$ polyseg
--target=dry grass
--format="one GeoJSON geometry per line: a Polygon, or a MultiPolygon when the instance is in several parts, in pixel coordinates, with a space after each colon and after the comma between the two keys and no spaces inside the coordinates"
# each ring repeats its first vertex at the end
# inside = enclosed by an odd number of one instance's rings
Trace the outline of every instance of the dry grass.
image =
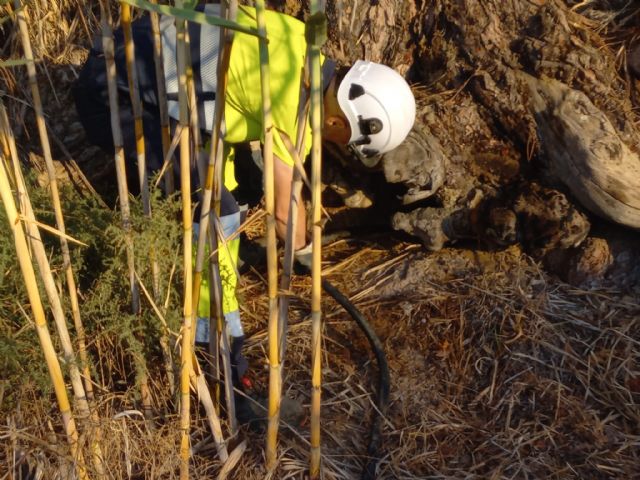
{"type": "MultiPolygon", "coordinates": [[[[380,478],[634,478],[640,458],[640,347],[640,291],[580,290],[555,280],[516,249],[492,254],[451,249],[427,254],[414,245],[372,237],[333,243],[325,250],[327,277],[362,309],[382,338],[390,364],[392,380],[390,408],[384,426],[384,456],[380,465],[380,478]]],[[[150,378],[157,416],[153,431],[141,416],[137,389],[132,387],[132,360],[118,345],[117,332],[105,332],[88,346],[101,360],[94,365],[104,389],[97,389],[106,465],[112,478],[176,478],[179,464],[176,406],[159,374],[150,378]]],[[[377,373],[364,337],[345,313],[328,298],[323,301],[325,324],[323,340],[323,472],[326,479],[356,479],[365,461],[369,420],[374,411],[372,393],[377,373]]],[[[28,381],[19,386],[0,383],[0,478],[7,478],[20,461],[43,478],[67,478],[71,468],[51,397],[42,394],[41,386],[28,381]],[[16,389],[17,407],[8,412],[2,405],[9,388],[16,389]]],[[[51,86],[47,107],[50,112],[69,102],[59,85],[67,85],[81,59],[87,36],[95,30],[96,20],[86,1],[33,2],[38,28],[32,35],[42,82],[51,86]]],[[[287,395],[310,406],[310,281],[303,277],[293,277],[291,317],[283,389],[287,395]]],[[[264,271],[257,269],[242,277],[242,312],[249,338],[247,349],[256,392],[267,392],[267,304],[264,271]]],[[[301,478],[308,470],[309,426],[284,426],[280,437],[279,468],[270,478],[301,478]]],[[[194,411],[192,435],[194,478],[213,478],[220,469],[202,412],[194,411]]],[[[229,478],[264,478],[263,434],[242,429],[249,444],[243,458],[229,478]]],[[[29,111],[21,101],[12,101],[12,121],[22,126],[22,151],[36,140],[29,135],[29,111]]],[[[22,71],[1,69],[2,91],[21,100],[22,71]]],[[[19,50],[12,31],[2,31],[3,57],[17,57],[19,50]]],[[[609,30],[618,25],[625,16],[606,19],[609,30]]],[[[253,237],[261,232],[256,223],[249,232],[253,237]]]]}
{"type": "MultiPolygon", "coordinates": [[[[353,299],[379,332],[389,360],[392,378],[390,409],[384,425],[384,449],[379,478],[632,478],[639,460],[638,403],[640,399],[639,331],[640,305],[638,292],[585,291],[557,282],[516,249],[491,254],[449,249],[435,254],[422,252],[417,246],[373,238],[366,241],[338,241],[326,249],[328,278],[353,299]]],[[[325,478],[356,479],[365,460],[375,369],[365,339],[346,314],[325,297],[323,416],[323,457],[325,478]]],[[[160,378],[152,383],[155,405],[160,413],[154,430],[149,430],[141,415],[135,389],[114,393],[98,393],[106,459],[113,478],[127,478],[129,472],[151,478],[174,478],[178,465],[175,409],[160,378]]],[[[0,434],[6,441],[3,453],[8,460],[25,454],[31,465],[39,465],[49,478],[63,478],[67,463],[55,457],[63,439],[50,403],[26,384],[18,412],[8,412],[0,434]]],[[[308,296],[310,281],[305,277],[294,277],[292,289],[292,315],[284,378],[285,394],[310,405],[310,324],[308,296]]],[[[256,392],[267,392],[267,304],[263,271],[254,271],[244,276],[241,292],[252,378],[256,392]]],[[[272,478],[300,478],[308,467],[308,424],[298,428],[284,426],[280,441],[279,466],[272,478]]],[[[220,467],[202,415],[193,421],[194,473],[200,477],[215,474],[220,467]]],[[[250,444],[240,464],[229,478],[261,478],[266,474],[262,455],[263,435],[242,429],[250,444]]],[[[114,355],[114,371],[127,368],[123,353],[115,349],[105,356],[114,355]]],[[[99,350],[108,353],[107,341],[99,350]]]]}

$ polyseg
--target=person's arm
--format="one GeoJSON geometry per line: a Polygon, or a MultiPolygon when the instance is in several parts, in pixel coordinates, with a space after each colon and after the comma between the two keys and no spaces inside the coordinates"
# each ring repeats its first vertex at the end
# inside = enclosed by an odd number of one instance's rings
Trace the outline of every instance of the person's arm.
{"type": "MultiPolygon", "coordinates": [[[[291,190],[291,183],[293,175],[293,167],[288,165],[276,156],[274,156],[275,197],[275,207],[276,229],[277,234],[280,239],[284,240],[286,236],[291,190]]],[[[294,249],[298,250],[302,248],[306,245],[306,213],[300,197],[298,199],[298,212],[295,236],[295,244],[294,249]]]]}

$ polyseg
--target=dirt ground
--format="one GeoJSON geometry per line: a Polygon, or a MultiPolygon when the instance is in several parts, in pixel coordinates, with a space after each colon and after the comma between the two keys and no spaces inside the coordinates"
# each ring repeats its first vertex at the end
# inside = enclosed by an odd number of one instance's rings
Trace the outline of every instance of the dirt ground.
{"type": "MultiPolygon", "coordinates": [[[[555,255],[541,260],[521,245],[496,247],[476,238],[462,238],[436,252],[426,250],[418,239],[392,230],[389,217],[374,208],[368,211],[330,210],[335,216],[327,231],[355,226],[346,237],[325,246],[324,273],[367,317],[382,340],[391,375],[390,404],[383,426],[382,456],[378,465],[378,479],[636,478],[639,461],[640,341],[640,253],[637,233],[591,218],[590,241],[574,249],[592,249],[592,256],[555,255]]],[[[327,52],[344,61],[360,55],[391,64],[417,82],[421,121],[439,138],[454,173],[427,209],[450,205],[478,185],[505,192],[549,158],[542,153],[527,158],[532,132],[531,115],[521,110],[522,90],[514,97],[486,94],[495,81],[497,92],[511,92],[511,78],[490,54],[494,48],[471,18],[481,9],[500,12],[500,1],[382,1],[374,2],[329,2],[329,13],[338,19],[327,52]]],[[[365,462],[377,377],[376,362],[361,331],[341,308],[325,295],[323,302],[323,474],[326,479],[358,478],[365,462]]],[[[42,29],[39,40],[53,43],[40,66],[41,87],[60,178],[88,196],[96,189],[109,207],[116,206],[111,158],[87,143],[73,107],[68,88],[87,53],[86,31],[95,27],[92,9],[82,6],[83,18],[63,25],[66,35],[42,29]]],[[[132,385],[121,385],[99,399],[112,478],[175,478],[178,467],[176,421],[158,365],[151,380],[154,402],[163,419],[152,431],[132,411],[141,407],[132,385]]],[[[558,41],[558,49],[535,42],[555,25],[547,19],[517,50],[524,58],[545,57],[538,73],[549,73],[558,57],[576,53],[564,77],[574,85],[593,84],[594,101],[612,115],[625,140],[636,149],[637,103],[624,80],[575,75],[585,57],[570,45],[592,45],[588,31],[558,41]],[[610,102],[603,102],[600,87],[604,83],[611,86],[610,102]]],[[[28,410],[39,394],[30,384],[23,392],[25,412],[7,412],[0,436],[14,441],[4,451],[7,461],[18,450],[42,471],[64,477],[64,464],[46,444],[56,429],[42,426],[59,419],[52,411],[28,410]]],[[[310,279],[296,275],[292,288],[292,312],[284,380],[285,395],[310,405],[310,279]]],[[[308,468],[308,423],[282,427],[279,468],[269,475],[264,469],[263,433],[242,429],[249,446],[230,478],[304,478],[308,468]]],[[[239,290],[254,391],[267,392],[265,266],[258,264],[244,275],[239,290]]],[[[36,168],[43,166],[30,111],[24,103],[12,102],[10,107],[23,159],[36,168]]],[[[212,478],[220,470],[202,418],[195,418],[193,435],[194,469],[198,478],[212,478]]],[[[542,9],[550,15],[560,3],[565,11],[579,2],[530,1],[518,4],[531,18],[542,9]]],[[[600,15],[623,8],[625,2],[582,2],[594,6],[585,13],[590,22],[604,22],[600,15]]],[[[592,67],[593,71],[620,72],[613,54],[592,67]]],[[[5,91],[19,93],[21,77],[3,72],[5,91]]],[[[523,28],[517,15],[505,15],[510,36],[523,28]]],[[[616,29],[616,47],[631,45],[631,33],[616,29]]],[[[279,2],[288,13],[302,14],[299,2],[279,2]]],[[[62,18],[70,12],[54,11],[62,18]]]]}
{"type": "MultiPolygon", "coordinates": [[[[462,249],[446,249],[436,253],[425,253],[419,246],[382,235],[338,241],[327,249],[326,277],[346,293],[369,319],[383,341],[392,379],[389,411],[384,423],[383,458],[379,465],[379,478],[632,478],[638,453],[630,436],[636,427],[627,422],[637,417],[637,317],[639,310],[637,291],[580,290],[558,281],[516,248],[491,253],[462,249]]],[[[342,309],[325,296],[324,387],[323,427],[326,478],[356,478],[363,464],[377,371],[364,336],[342,309]]],[[[308,402],[309,324],[307,301],[298,300],[298,292],[309,289],[308,279],[295,279],[295,305],[285,386],[290,396],[308,402]]],[[[251,363],[266,366],[264,320],[251,325],[251,363]]],[[[305,465],[300,463],[300,439],[285,436],[283,463],[301,476],[305,465]]],[[[250,318],[266,318],[265,306],[256,301],[245,306],[250,318]]],[[[249,274],[245,288],[254,297],[256,278],[249,274]]]]}

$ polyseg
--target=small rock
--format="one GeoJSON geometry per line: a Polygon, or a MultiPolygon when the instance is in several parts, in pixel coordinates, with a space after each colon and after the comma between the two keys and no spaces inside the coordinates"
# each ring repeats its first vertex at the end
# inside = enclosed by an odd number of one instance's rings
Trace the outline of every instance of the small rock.
{"type": "Polygon", "coordinates": [[[558,248],[548,253],[544,259],[545,268],[553,272],[572,285],[577,286],[585,286],[601,283],[614,261],[609,245],[604,238],[588,237],[579,247],[567,249],[558,248]]]}
{"type": "Polygon", "coordinates": [[[606,240],[601,238],[595,238],[591,237],[586,239],[578,249],[576,253],[569,261],[568,280],[572,285],[580,285],[591,282],[601,280],[613,262],[613,258],[606,240]]]}

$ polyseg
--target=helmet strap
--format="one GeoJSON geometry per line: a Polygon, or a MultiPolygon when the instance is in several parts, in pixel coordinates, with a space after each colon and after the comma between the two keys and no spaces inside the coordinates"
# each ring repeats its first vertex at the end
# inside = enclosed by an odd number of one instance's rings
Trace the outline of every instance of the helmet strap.
{"type": "MultiPolygon", "coordinates": [[[[370,135],[377,134],[383,129],[383,123],[377,118],[363,118],[360,114],[358,117],[358,127],[362,136],[352,143],[353,146],[358,146],[367,145],[371,143],[370,135]]],[[[359,155],[363,155],[367,157],[372,157],[380,153],[374,149],[361,148],[363,149],[356,149],[359,155]]]]}
{"type": "Polygon", "coordinates": [[[381,157],[376,150],[368,149],[365,148],[363,149],[358,148],[357,141],[347,145],[347,146],[351,153],[359,160],[361,164],[369,168],[373,168],[380,162],[381,157]]]}

